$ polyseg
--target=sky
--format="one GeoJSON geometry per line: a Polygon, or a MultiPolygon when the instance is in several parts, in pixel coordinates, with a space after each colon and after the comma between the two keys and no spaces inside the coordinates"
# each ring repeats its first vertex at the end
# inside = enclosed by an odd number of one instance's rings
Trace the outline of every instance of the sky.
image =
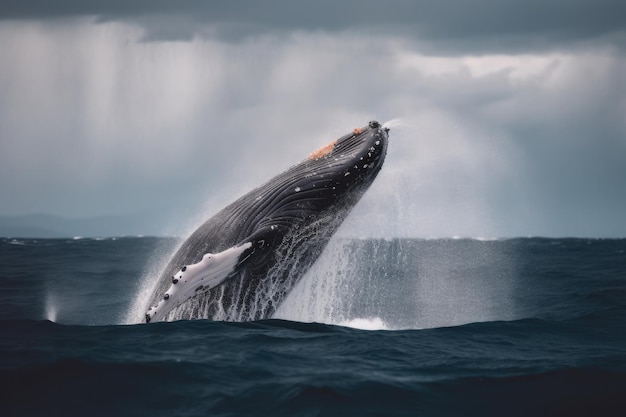
{"type": "Polygon", "coordinates": [[[446,1],[215,1],[40,1],[1,2],[0,8],[0,216],[44,213],[70,217],[141,214],[154,225],[153,234],[175,234],[210,216],[226,204],[299,161],[314,150],[374,118],[391,126],[389,152],[382,172],[340,232],[349,237],[493,237],[538,236],[626,237],[626,2],[597,0],[510,1],[480,0],[446,1]]]}

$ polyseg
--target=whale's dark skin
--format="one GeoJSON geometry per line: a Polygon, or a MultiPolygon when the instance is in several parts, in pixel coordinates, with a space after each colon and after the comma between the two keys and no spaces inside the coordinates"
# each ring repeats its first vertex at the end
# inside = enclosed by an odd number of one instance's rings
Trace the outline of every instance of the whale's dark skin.
{"type": "Polygon", "coordinates": [[[151,306],[146,315],[146,322],[168,319],[207,318],[217,320],[240,321],[257,320],[271,317],[286,295],[317,259],[334,233],[377,176],[385,159],[388,143],[388,129],[373,121],[366,126],[357,129],[315,152],[306,159],[230,204],[208,220],[189,236],[172,258],[162,274],[151,300],[151,306]]]}

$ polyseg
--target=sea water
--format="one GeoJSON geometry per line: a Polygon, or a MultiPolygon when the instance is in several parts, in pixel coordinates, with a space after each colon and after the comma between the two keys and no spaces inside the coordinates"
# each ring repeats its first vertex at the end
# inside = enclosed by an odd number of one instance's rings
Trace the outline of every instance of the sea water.
{"type": "Polygon", "coordinates": [[[626,239],[560,239],[530,238],[495,240],[457,239],[334,239],[319,261],[297,285],[271,320],[242,323],[215,322],[200,320],[137,325],[153,269],[179,242],[174,239],[148,237],[96,239],[0,239],[0,371],[3,383],[0,393],[0,416],[106,416],[117,415],[158,416],[409,416],[624,415],[626,396],[626,239]]]}

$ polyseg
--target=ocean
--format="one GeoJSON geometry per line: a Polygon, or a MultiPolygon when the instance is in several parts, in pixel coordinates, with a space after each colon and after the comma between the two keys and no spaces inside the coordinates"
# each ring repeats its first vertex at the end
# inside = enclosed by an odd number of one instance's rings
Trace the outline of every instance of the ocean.
{"type": "Polygon", "coordinates": [[[0,239],[0,416],[554,416],[626,416],[626,239],[528,238],[492,240],[462,239],[334,239],[321,257],[270,320],[240,323],[201,320],[139,324],[155,273],[178,244],[174,238],[126,237],[101,239],[0,239]]]}

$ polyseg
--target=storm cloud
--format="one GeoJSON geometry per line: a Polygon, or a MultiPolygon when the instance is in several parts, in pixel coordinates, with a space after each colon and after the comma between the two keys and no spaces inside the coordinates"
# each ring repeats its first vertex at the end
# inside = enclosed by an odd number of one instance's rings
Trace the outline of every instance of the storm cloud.
{"type": "Polygon", "coordinates": [[[290,2],[128,2],[24,2],[0,6],[0,189],[0,214],[43,213],[82,216],[143,212],[155,217],[155,233],[172,231],[159,222],[206,215],[343,133],[374,118],[392,122],[390,150],[385,169],[341,233],[353,236],[626,236],[626,190],[626,72],[624,11],[619,1],[499,2],[474,0],[470,2],[342,2],[340,7],[324,1],[295,6],[290,2]]]}
{"type": "Polygon", "coordinates": [[[441,1],[433,0],[409,1],[405,0],[384,2],[369,0],[298,2],[279,0],[258,2],[244,1],[181,1],[155,0],[91,2],[64,0],[53,2],[39,0],[8,3],[0,6],[0,15],[5,19],[45,19],[87,16],[95,16],[101,21],[124,21],[140,24],[147,30],[148,36],[163,40],[191,38],[196,35],[219,34],[239,38],[247,34],[255,34],[271,31],[340,31],[355,29],[380,33],[401,33],[414,35],[427,44],[434,42],[439,50],[445,47],[455,51],[465,47],[487,50],[506,48],[524,49],[550,46],[571,41],[586,41],[620,34],[623,30],[626,5],[618,0],[556,0],[548,2],[537,0],[515,1],[473,0],[441,1]]]}

